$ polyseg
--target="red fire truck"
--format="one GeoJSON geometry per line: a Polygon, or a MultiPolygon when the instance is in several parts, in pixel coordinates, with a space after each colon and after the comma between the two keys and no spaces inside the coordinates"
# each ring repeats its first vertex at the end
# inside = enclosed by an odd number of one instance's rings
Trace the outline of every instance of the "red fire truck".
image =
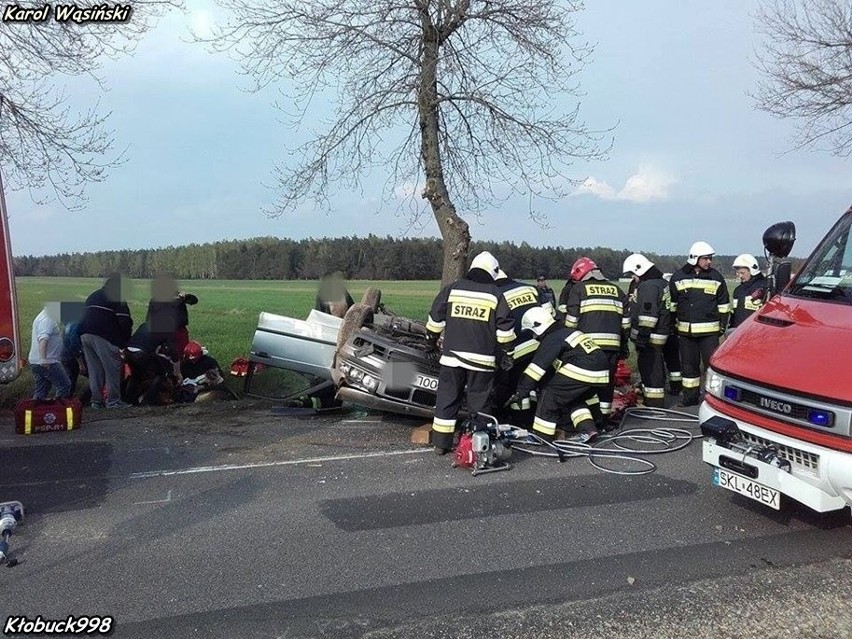
{"type": "Polygon", "coordinates": [[[16,293],[13,265],[8,226],[8,220],[2,178],[0,174],[0,243],[0,296],[0,383],[7,383],[15,379],[20,374],[21,366],[21,360],[16,293]]]}
{"type": "Polygon", "coordinates": [[[789,262],[785,260],[796,238],[793,223],[774,224],[763,237],[770,261],[770,281],[776,277],[775,293],[764,306],[737,328],[712,357],[704,382],[705,395],[699,414],[703,435],[703,460],[713,467],[713,483],[779,510],[791,499],[819,512],[835,511],[852,506],[852,207],[836,223],[793,277],[789,277],[789,262]]]}

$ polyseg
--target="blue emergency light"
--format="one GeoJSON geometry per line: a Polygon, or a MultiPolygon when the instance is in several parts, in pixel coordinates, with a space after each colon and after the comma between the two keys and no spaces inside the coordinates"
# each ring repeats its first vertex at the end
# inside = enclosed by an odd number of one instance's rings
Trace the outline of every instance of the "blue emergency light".
{"type": "Polygon", "coordinates": [[[742,389],[735,387],[726,385],[724,389],[724,395],[726,399],[737,402],[741,401],[742,395],[742,389]]]}
{"type": "Polygon", "coordinates": [[[834,416],[831,412],[819,409],[809,409],[808,411],[807,418],[809,422],[817,426],[829,427],[833,426],[834,416]]]}

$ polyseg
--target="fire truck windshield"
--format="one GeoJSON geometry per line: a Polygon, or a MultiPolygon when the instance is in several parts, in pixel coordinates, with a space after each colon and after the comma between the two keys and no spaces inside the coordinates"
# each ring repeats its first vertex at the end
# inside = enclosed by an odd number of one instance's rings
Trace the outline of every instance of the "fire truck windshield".
{"type": "Polygon", "coordinates": [[[793,296],[811,298],[852,305],[852,242],[850,236],[852,232],[852,210],[844,216],[820,245],[795,278],[788,291],[793,296]]]}

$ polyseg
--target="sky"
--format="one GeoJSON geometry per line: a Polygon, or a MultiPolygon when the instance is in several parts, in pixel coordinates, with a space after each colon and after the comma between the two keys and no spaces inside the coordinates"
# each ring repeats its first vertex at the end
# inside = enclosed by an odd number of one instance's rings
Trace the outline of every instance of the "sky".
{"type": "MultiPolygon", "coordinates": [[[[834,157],[826,151],[792,150],[793,123],[756,110],[748,91],[755,91],[758,76],[751,62],[760,42],[753,18],[756,0],[593,0],[576,19],[584,38],[596,44],[595,53],[579,79],[582,87],[581,117],[592,128],[614,127],[614,146],[607,162],[574,165],[570,174],[584,183],[559,201],[536,199],[532,206],[546,216],[546,228],[528,219],[529,200],[522,196],[469,221],[473,240],[523,241],[535,246],[598,246],[666,254],[685,254],[694,240],[708,241],[719,254],[761,253],[762,230],[776,221],[793,220],[799,232],[793,255],[806,256],[841,213],[852,203],[852,159],[834,157]]],[[[71,106],[83,111],[99,100],[126,160],[103,182],[88,186],[86,208],[71,213],[56,202],[36,205],[25,190],[6,193],[13,253],[19,256],[107,250],[151,248],[263,236],[296,238],[377,235],[439,237],[434,221],[415,231],[393,201],[381,202],[382,176],[371,176],[360,192],[335,192],[330,212],[306,208],[274,219],[263,213],[275,200],[274,164],[288,161],[287,151],[317,124],[308,117],[299,131],[285,125],[274,103],[286,95],[286,85],[252,93],[234,61],[190,41],[190,26],[203,34],[217,13],[208,0],[187,0],[188,12],[168,14],[140,43],[134,56],[104,64],[101,74],[106,91],[77,77],[66,82],[71,106]]]]}

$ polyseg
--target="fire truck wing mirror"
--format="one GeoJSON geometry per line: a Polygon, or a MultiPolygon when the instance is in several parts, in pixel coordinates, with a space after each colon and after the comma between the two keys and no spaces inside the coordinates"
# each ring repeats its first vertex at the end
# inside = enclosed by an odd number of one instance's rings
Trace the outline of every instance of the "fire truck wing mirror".
{"type": "Polygon", "coordinates": [[[774,292],[779,292],[784,290],[787,286],[792,276],[792,263],[784,261],[786,262],[779,263],[776,268],[774,274],[774,292]]]}
{"type": "Polygon", "coordinates": [[[792,250],[796,237],[795,225],[791,220],[774,224],[765,230],[763,237],[763,245],[768,254],[774,257],[781,258],[786,258],[792,250]]]}

